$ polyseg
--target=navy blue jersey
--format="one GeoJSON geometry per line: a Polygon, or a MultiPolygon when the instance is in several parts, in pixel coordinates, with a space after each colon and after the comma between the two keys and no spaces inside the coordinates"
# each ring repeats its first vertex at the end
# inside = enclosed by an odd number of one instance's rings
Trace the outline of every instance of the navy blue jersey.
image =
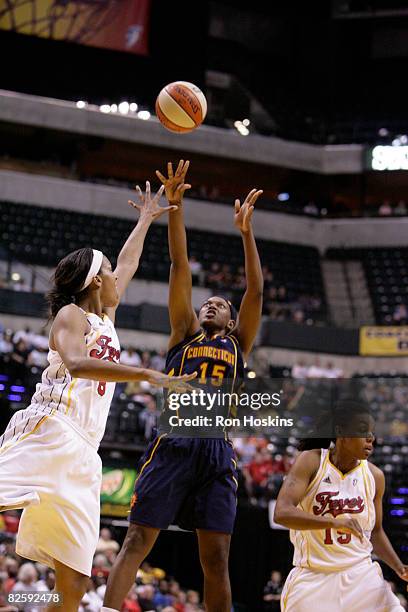
{"type": "Polygon", "coordinates": [[[203,332],[200,330],[170,349],[167,355],[166,364],[166,374],[177,376],[197,372],[198,376],[197,382],[205,387],[209,386],[213,389],[222,385],[224,380],[230,382],[230,392],[236,391],[244,375],[244,361],[238,341],[233,334],[225,335],[216,335],[208,340],[203,332]]]}
{"type": "Polygon", "coordinates": [[[168,353],[166,363],[166,374],[175,376],[197,372],[197,377],[191,383],[195,390],[206,393],[196,401],[193,398],[185,404],[176,407],[178,417],[184,418],[192,418],[199,416],[208,418],[192,425],[191,431],[183,420],[183,430],[179,427],[172,431],[172,425],[169,421],[171,410],[175,410],[172,400],[172,394],[165,393],[165,407],[160,420],[160,430],[169,432],[169,425],[173,434],[177,433],[181,435],[203,435],[211,436],[211,431],[215,436],[225,431],[223,427],[216,425],[216,416],[235,416],[239,392],[244,378],[244,363],[242,353],[237,339],[233,334],[227,335],[215,335],[211,338],[207,338],[201,330],[173,347],[168,353]]]}

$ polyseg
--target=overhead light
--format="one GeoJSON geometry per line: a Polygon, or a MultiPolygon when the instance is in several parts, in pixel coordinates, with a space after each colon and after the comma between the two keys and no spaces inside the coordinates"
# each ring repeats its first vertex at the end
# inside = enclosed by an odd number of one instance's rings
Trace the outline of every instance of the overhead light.
{"type": "Polygon", "coordinates": [[[252,379],[256,378],[256,372],[254,371],[249,371],[247,375],[248,377],[248,378],[252,379]]]}
{"type": "Polygon", "coordinates": [[[242,123],[243,123],[244,126],[248,127],[250,124],[250,120],[248,119],[244,119],[242,123]]]}
{"type": "Polygon", "coordinates": [[[111,109],[110,105],[106,104],[99,106],[99,110],[103,113],[110,113],[111,111],[111,109]]]}
{"type": "Polygon", "coordinates": [[[21,275],[19,273],[15,272],[13,274],[12,272],[11,279],[16,282],[21,280],[21,275]]]}
{"type": "Polygon", "coordinates": [[[408,137],[406,135],[402,135],[399,137],[401,144],[406,145],[408,142],[408,137]]]}
{"type": "Polygon", "coordinates": [[[152,114],[148,111],[146,110],[142,110],[138,112],[137,115],[139,119],[146,120],[150,119],[151,115],[152,114]]]}
{"type": "Polygon", "coordinates": [[[378,134],[380,136],[385,137],[389,135],[389,132],[387,128],[383,127],[379,129],[378,134]]]}
{"type": "Polygon", "coordinates": [[[237,121],[234,122],[234,128],[235,126],[238,130],[238,127],[242,125],[242,122],[237,120],[237,121]]]}
{"type": "Polygon", "coordinates": [[[85,101],[81,100],[76,102],[76,106],[78,109],[82,109],[86,107],[87,103],[85,101]]]}
{"type": "Polygon", "coordinates": [[[127,114],[128,114],[130,107],[129,103],[124,101],[125,102],[121,102],[118,107],[119,113],[124,115],[127,114]]]}
{"type": "Polygon", "coordinates": [[[110,111],[114,113],[115,113],[118,111],[118,107],[117,104],[111,104],[110,107],[110,111]]]}
{"type": "Polygon", "coordinates": [[[138,110],[138,106],[137,104],[133,102],[134,103],[130,103],[129,108],[130,111],[132,112],[136,112],[138,110]]]}
{"type": "Polygon", "coordinates": [[[282,202],[288,201],[290,197],[289,193],[283,192],[278,194],[277,199],[282,202]]]}

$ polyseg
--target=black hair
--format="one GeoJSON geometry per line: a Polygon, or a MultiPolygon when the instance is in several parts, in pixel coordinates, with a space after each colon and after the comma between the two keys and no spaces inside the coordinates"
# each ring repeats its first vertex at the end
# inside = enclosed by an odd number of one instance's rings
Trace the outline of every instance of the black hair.
{"type": "Polygon", "coordinates": [[[370,410],[368,405],[362,400],[346,397],[337,402],[331,410],[328,410],[321,414],[317,420],[314,430],[324,429],[326,432],[328,428],[332,433],[331,437],[323,438],[319,438],[313,437],[300,440],[298,446],[298,450],[302,451],[323,448],[329,448],[332,442],[335,443],[337,438],[336,433],[336,428],[339,427],[346,430],[350,430],[350,423],[355,415],[371,415],[370,410]]]}
{"type": "Polygon", "coordinates": [[[238,313],[236,309],[232,303],[228,298],[223,295],[218,295],[213,297],[218,297],[222,299],[228,304],[230,311],[230,318],[236,322],[238,317],[238,313]]]}
{"type": "Polygon", "coordinates": [[[50,319],[55,317],[61,308],[71,303],[75,303],[76,299],[82,292],[80,290],[86,278],[91,266],[93,258],[93,250],[89,247],[76,250],[64,257],[58,264],[52,279],[53,286],[46,296],[48,304],[50,319]]]}

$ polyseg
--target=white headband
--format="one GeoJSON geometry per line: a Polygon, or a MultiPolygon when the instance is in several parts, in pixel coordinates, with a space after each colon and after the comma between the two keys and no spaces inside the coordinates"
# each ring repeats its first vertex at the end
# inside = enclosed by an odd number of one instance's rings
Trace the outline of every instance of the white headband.
{"type": "Polygon", "coordinates": [[[103,259],[103,254],[100,250],[93,249],[93,257],[91,265],[89,271],[85,280],[79,291],[82,291],[91,284],[92,280],[98,273],[101,267],[103,259]]]}

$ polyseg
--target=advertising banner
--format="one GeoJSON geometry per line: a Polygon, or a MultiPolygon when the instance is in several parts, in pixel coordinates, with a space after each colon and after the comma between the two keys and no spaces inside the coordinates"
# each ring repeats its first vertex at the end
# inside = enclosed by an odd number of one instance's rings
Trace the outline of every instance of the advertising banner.
{"type": "Polygon", "coordinates": [[[150,10],[150,0],[9,0],[5,4],[5,8],[0,8],[0,29],[9,30],[24,34],[50,39],[66,41],[103,48],[145,55],[148,53],[148,30],[150,10]]]}

